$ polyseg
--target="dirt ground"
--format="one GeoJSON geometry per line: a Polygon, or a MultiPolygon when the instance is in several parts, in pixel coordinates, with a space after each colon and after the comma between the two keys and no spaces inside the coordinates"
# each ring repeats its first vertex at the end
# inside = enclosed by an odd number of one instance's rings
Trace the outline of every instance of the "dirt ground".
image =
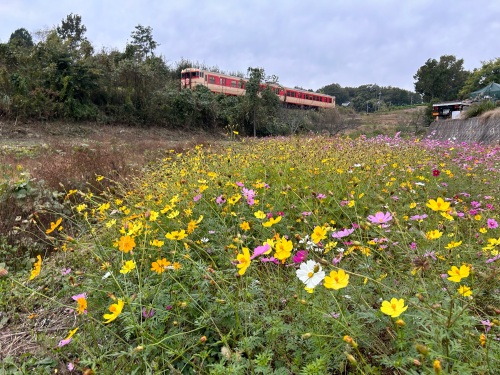
{"type": "Polygon", "coordinates": [[[195,141],[205,142],[224,138],[224,134],[219,132],[208,132],[197,130],[174,130],[158,127],[150,127],[107,125],[92,123],[68,123],[64,122],[42,123],[30,123],[4,122],[0,121],[0,146],[29,146],[58,143],[71,144],[92,143],[112,144],[129,143],[156,142],[166,145],[177,145],[185,143],[191,144],[195,141]]]}

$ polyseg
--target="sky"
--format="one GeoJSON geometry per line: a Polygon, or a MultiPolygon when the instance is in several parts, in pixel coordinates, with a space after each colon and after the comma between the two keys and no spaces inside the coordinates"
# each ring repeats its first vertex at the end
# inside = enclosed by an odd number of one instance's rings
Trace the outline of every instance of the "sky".
{"type": "Polygon", "coordinates": [[[172,68],[183,58],[209,66],[216,66],[224,72],[246,72],[249,66],[264,68],[267,75],[276,75],[283,86],[317,90],[326,85],[337,83],[344,87],[356,87],[366,84],[397,87],[413,91],[416,71],[430,59],[439,60],[440,56],[451,55],[464,60],[464,69],[469,70],[482,67],[482,62],[500,58],[500,0],[226,0],[0,0],[0,42],[7,42],[12,32],[19,28],[26,28],[34,37],[37,31],[54,28],[71,13],[80,15],[87,30],[85,35],[97,51],[102,49],[123,51],[136,25],[151,26],[154,39],[159,45],[154,53],[162,56],[172,68]]]}

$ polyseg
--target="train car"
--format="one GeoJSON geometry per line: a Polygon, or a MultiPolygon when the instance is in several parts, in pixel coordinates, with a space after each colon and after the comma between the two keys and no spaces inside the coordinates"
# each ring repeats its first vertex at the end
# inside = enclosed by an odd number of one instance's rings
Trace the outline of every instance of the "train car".
{"type": "MultiPolygon", "coordinates": [[[[238,96],[245,95],[245,85],[249,80],[196,68],[186,68],[181,71],[181,89],[193,89],[199,85],[205,86],[211,91],[215,93],[238,96]]],[[[269,86],[284,104],[289,107],[310,108],[335,108],[335,97],[299,89],[286,88],[275,84],[265,84],[263,87],[269,86]]]]}

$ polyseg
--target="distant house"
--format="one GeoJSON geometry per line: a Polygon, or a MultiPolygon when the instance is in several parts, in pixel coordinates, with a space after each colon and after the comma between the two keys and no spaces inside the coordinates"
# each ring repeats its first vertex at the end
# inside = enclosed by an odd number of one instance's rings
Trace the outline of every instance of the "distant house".
{"type": "Polygon", "coordinates": [[[340,105],[343,107],[347,107],[352,103],[350,102],[345,102],[340,105]]]}
{"type": "Polygon", "coordinates": [[[461,112],[467,109],[470,105],[470,101],[453,101],[447,102],[437,103],[433,104],[433,108],[432,113],[433,117],[437,120],[452,119],[456,119],[460,117],[461,112]]]}

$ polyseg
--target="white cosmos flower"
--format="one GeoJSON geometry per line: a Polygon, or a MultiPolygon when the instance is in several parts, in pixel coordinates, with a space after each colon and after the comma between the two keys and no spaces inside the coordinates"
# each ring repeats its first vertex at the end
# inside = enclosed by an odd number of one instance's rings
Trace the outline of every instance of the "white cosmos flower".
{"type": "Polygon", "coordinates": [[[319,263],[317,263],[313,260],[309,260],[301,264],[299,268],[296,272],[297,276],[306,286],[306,287],[311,289],[318,285],[325,277],[325,273],[319,263]]]}

